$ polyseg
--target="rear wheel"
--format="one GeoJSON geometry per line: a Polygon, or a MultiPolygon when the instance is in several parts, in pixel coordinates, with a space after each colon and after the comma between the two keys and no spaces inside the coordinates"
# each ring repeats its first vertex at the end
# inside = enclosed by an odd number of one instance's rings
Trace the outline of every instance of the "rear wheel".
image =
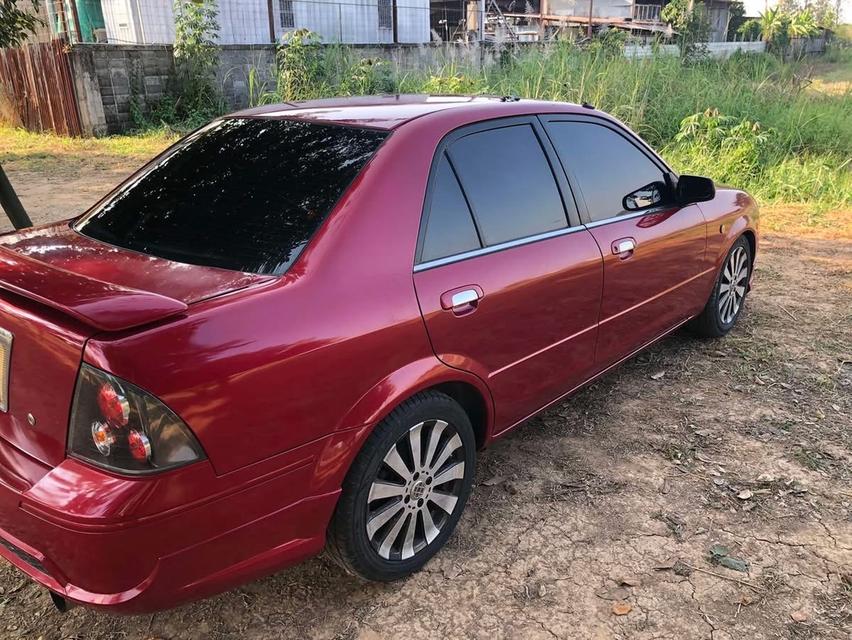
{"type": "Polygon", "coordinates": [[[468,416],[454,400],[439,392],[426,392],[406,401],[376,427],[356,459],[348,475],[329,529],[329,552],[333,559],[350,572],[369,580],[388,581],[406,576],[422,567],[445,543],[456,526],[472,487],[475,463],[475,439],[468,416]]]}
{"type": "Polygon", "coordinates": [[[728,333],[734,325],[742,310],[748,290],[752,266],[751,248],[746,238],[741,236],[732,246],[719,273],[712,293],[703,311],[689,325],[692,331],[702,337],[720,337],[728,333]]]}

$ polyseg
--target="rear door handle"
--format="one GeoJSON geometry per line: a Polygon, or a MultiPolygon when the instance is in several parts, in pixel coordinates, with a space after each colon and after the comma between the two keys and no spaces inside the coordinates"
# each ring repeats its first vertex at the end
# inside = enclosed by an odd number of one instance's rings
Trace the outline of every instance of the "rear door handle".
{"type": "Polygon", "coordinates": [[[482,289],[476,285],[468,285],[445,292],[441,297],[441,305],[444,310],[450,310],[456,315],[464,315],[475,310],[479,302],[484,296],[482,289]]]}
{"type": "Polygon", "coordinates": [[[612,250],[613,254],[618,255],[621,259],[625,259],[633,255],[637,244],[633,238],[623,238],[612,242],[612,250]]]}

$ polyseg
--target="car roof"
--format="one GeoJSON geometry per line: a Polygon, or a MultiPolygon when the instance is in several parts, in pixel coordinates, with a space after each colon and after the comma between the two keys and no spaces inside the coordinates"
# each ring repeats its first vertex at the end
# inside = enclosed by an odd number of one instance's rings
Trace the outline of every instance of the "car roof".
{"type": "Polygon", "coordinates": [[[534,112],[578,112],[586,110],[575,104],[528,100],[511,97],[403,94],[393,95],[337,98],[273,104],[237,112],[228,117],[286,118],[332,124],[341,124],[391,130],[420,117],[449,110],[464,110],[470,113],[472,122],[485,115],[489,118],[502,117],[534,112]]]}

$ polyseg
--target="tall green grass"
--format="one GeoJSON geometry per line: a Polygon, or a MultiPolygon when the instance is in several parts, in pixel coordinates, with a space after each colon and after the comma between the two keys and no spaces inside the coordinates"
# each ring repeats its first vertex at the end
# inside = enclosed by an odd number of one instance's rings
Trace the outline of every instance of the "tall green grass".
{"type": "MultiPolygon", "coordinates": [[[[302,84],[308,91],[298,95],[268,94],[263,101],[386,92],[491,94],[592,104],[622,120],[664,155],[678,171],[708,175],[721,182],[747,189],[764,203],[804,203],[820,207],[852,207],[852,93],[822,93],[808,88],[811,61],[783,62],[769,54],[736,55],[726,60],[711,59],[686,65],[676,56],[657,55],[632,61],[604,49],[581,49],[567,42],[548,47],[505,52],[496,63],[479,68],[450,61],[433,69],[413,72],[396,68],[385,62],[362,59],[345,47],[314,49],[309,54],[321,56],[311,61],[312,77],[302,84]],[[758,140],[745,141],[748,148],[714,142],[706,137],[678,136],[684,118],[710,110],[718,111],[732,127],[740,123],[739,135],[754,124],[761,133],[758,140]]],[[[843,65],[852,65],[849,49],[832,54],[843,65]]]]}

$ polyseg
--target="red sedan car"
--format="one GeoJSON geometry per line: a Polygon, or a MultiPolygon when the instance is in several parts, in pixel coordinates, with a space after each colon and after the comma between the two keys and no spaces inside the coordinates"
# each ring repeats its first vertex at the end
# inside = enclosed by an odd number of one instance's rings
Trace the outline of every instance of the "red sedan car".
{"type": "Polygon", "coordinates": [[[673,172],[648,146],[616,120],[590,107],[515,99],[399,96],[275,105],[220,118],[173,145],[78,219],[0,236],[0,554],[51,592],[58,604],[79,603],[124,612],[154,611],[218,592],[305,559],[324,548],[351,573],[375,580],[392,580],[414,572],[441,548],[452,534],[472,487],[477,450],[686,322],[703,336],[722,336],[735,324],[748,290],[757,240],[755,203],[746,193],[673,172]]]}

